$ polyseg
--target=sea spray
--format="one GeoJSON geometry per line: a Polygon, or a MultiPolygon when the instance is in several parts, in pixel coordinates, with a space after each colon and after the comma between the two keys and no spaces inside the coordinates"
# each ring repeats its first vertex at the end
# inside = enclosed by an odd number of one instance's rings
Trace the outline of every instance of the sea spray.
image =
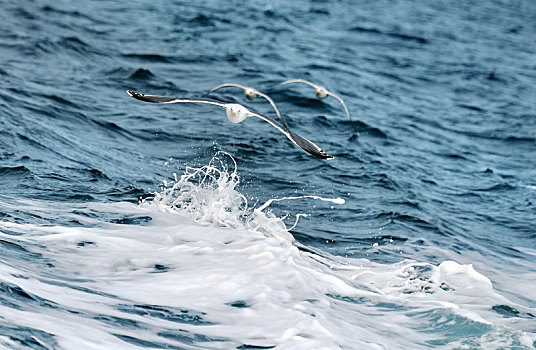
{"type": "MultiPolygon", "coordinates": [[[[187,169],[148,200],[136,205],[129,203],[92,203],[56,206],[54,215],[68,215],[76,220],[93,215],[91,226],[41,225],[0,221],[0,238],[7,248],[0,274],[5,292],[5,302],[0,306],[1,328],[9,337],[0,339],[0,344],[9,347],[32,339],[49,347],[66,348],[129,348],[140,344],[155,348],[215,349],[264,347],[301,349],[400,348],[425,349],[432,347],[509,347],[530,348],[534,339],[531,333],[518,330],[522,325],[530,328],[533,312],[506,299],[495,291],[487,278],[470,266],[448,261],[438,265],[410,260],[387,265],[366,260],[338,257],[296,242],[281,219],[267,210],[272,203],[286,198],[272,199],[257,208],[251,208],[243,195],[235,189],[240,180],[235,167],[231,169],[218,157],[205,166],[187,169]],[[127,218],[152,218],[143,224],[127,218]]],[[[50,212],[50,204],[33,201],[29,203],[12,203],[12,209],[35,213],[50,212]]],[[[304,199],[293,195],[289,200],[304,199]]]]}
{"type": "MultiPolygon", "coordinates": [[[[262,205],[257,208],[249,207],[247,198],[235,189],[240,183],[240,177],[237,173],[237,164],[233,157],[226,152],[220,151],[213,156],[208,165],[197,167],[186,167],[184,173],[179,177],[174,173],[174,181],[165,180],[160,191],[155,193],[154,198],[142,200],[141,206],[156,206],[165,211],[172,211],[185,214],[192,215],[197,222],[204,224],[214,224],[233,228],[244,227],[254,230],[262,230],[267,226],[275,225],[286,231],[296,228],[300,217],[311,215],[302,213],[296,215],[295,223],[288,229],[284,226],[283,219],[276,217],[270,212],[264,212],[272,203],[287,200],[313,199],[341,205],[346,202],[341,198],[326,198],[314,195],[290,196],[286,197],[269,199],[262,205]],[[227,164],[230,160],[232,167],[227,164]]],[[[286,239],[293,240],[288,234],[286,239]]],[[[271,230],[263,230],[267,233],[271,230]]]]}

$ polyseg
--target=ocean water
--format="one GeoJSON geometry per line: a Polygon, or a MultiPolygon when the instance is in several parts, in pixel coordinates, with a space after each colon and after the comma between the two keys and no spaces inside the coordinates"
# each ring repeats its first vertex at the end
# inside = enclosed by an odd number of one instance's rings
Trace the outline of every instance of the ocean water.
{"type": "MultiPolygon", "coordinates": [[[[534,349],[536,345],[536,4],[532,1],[305,1],[248,2],[226,1],[182,2],[172,1],[0,1],[0,349],[534,349]],[[153,105],[134,100],[125,91],[198,98],[225,81],[251,86],[272,96],[293,130],[318,144],[335,159],[323,162],[300,150],[267,123],[251,118],[239,124],[229,124],[222,109],[197,104],[153,105]],[[316,82],[343,97],[353,117],[349,121],[337,99],[316,99],[313,89],[304,85],[277,86],[281,81],[300,78],[316,82]]],[[[270,105],[260,99],[248,101],[241,90],[225,89],[209,96],[241,104],[275,118],[270,105]]]]}

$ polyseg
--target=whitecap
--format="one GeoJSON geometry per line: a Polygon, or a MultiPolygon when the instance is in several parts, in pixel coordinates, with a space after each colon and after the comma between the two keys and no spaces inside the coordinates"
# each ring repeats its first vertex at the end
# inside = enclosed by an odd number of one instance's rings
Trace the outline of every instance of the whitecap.
{"type": "MultiPolygon", "coordinates": [[[[53,213],[89,220],[83,213],[108,213],[91,218],[91,225],[79,227],[0,222],[0,239],[20,247],[0,263],[0,278],[6,290],[21,291],[18,295],[3,293],[4,302],[0,306],[0,328],[17,330],[49,346],[67,349],[90,348],[130,348],[134,346],[226,349],[244,346],[273,347],[280,349],[338,349],[351,348],[384,349],[399,348],[426,349],[432,346],[467,346],[471,344],[528,344],[536,339],[530,331],[528,311],[526,324],[493,311],[524,310],[495,291],[489,279],[470,266],[448,261],[438,264],[406,260],[393,264],[380,264],[368,260],[337,257],[296,242],[283,221],[268,210],[266,205],[251,209],[246,198],[235,189],[240,181],[235,165],[227,166],[220,154],[207,166],[187,169],[155,194],[155,198],[141,203],[94,203],[57,206],[51,211],[49,202],[11,203],[22,210],[53,213]],[[143,225],[126,225],[103,217],[150,217],[151,221],[143,225]],[[24,259],[24,251],[33,254],[31,259],[24,259]]],[[[13,339],[0,336],[0,344],[9,347],[13,339]]]]}

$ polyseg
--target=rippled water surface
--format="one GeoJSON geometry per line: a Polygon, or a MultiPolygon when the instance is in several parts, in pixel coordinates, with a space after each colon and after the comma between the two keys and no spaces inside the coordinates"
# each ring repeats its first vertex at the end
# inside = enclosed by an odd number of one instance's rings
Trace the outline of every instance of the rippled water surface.
{"type": "MultiPolygon", "coordinates": [[[[184,349],[354,349],[503,348],[530,349],[536,347],[536,7],[532,1],[490,1],[477,4],[466,1],[342,1],[234,2],[4,1],[0,2],[0,347],[12,349],[120,349],[149,348],[184,349]],[[125,93],[127,89],[156,95],[203,97],[212,88],[226,81],[251,86],[272,96],[294,131],[314,141],[336,159],[323,162],[298,149],[273,127],[255,118],[231,125],[220,108],[195,104],[153,105],[134,100],[125,93]],[[326,87],[345,99],[353,118],[349,121],[336,98],[317,99],[312,88],[302,85],[277,86],[282,80],[304,78],[326,87]]],[[[239,89],[221,89],[209,97],[244,105],[275,118],[269,104],[259,99],[248,101],[239,89]]]]}

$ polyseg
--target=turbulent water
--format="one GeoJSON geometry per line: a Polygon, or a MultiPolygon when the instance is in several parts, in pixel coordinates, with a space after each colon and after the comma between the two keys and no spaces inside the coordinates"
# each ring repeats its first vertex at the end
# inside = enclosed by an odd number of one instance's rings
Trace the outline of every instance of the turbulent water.
{"type": "MultiPolygon", "coordinates": [[[[533,349],[536,345],[536,6],[533,1],[372,1],[190,2],[152,1],[0,1],[0,347],[8,349],[419,349],[438,348],[533,349]],[[212,88],[226,81],[246,85],[267,93],[275,100],[293,131],[312,140],[336,158],[327,162],[301,151],[276,129],[256,117],[231,125],[218,107],[192,104],[153,105],[134,100],[124,91],[201,98],[212,88]],[[336,98],[317,99],[313,89],[305,85],[277,86],[282,80],[304,78],[326,87],[345,100],[353,117],[349,120],[336,98]]],[[[269,104],[259,99],[248,101],[240,89],[221,89],[209,97],[241,104],[276,118],[269,104]]]]}

